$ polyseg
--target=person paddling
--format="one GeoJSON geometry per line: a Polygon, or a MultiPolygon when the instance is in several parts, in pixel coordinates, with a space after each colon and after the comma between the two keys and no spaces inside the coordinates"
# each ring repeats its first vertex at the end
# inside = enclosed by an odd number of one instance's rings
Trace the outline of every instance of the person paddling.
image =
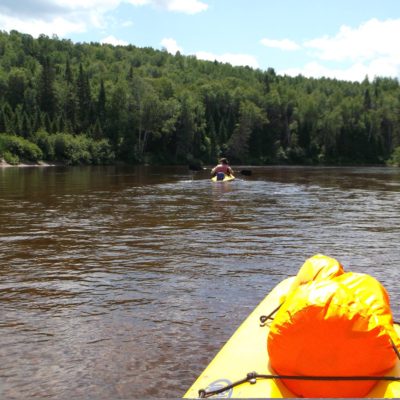
{"type": "Polygon", "coordinates": [[[225,175],[229,176],[233,175],[233,171],[231,167],[230,167],[227,159],[225,158],[221,158],[218,165],[214,167],[211,171],[211,177],[213,177],[217,175],[217,180],[223,180],[225,175]]]}

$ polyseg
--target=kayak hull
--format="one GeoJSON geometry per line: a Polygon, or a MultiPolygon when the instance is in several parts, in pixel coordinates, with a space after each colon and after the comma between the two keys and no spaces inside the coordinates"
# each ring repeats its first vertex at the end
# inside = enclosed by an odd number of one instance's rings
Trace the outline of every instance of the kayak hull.
{"type": "MultiPolygon", "coordinates": [[[[275,287],[253,311],[232,336],[185,394],[183,398],[199,398],[199,390],[214,390],[244,379],[249,373],[254,372],[265,375],[272,375],[277,373],[270,366],[267,348],[267,339],[269,330],[268,325],[260,327],[260,316],[269,314],[279,306],[281,297],[287,293],[295,277],[291,277],[284,280],[275,287]]],[[[215,397],[234,398],[284,398],[297,397],[278,379],[257,379],[256,383],[252,384],[248,382],[243,383],[215,397]]],[[[366,397],[371,398],[400,398],[400,381],[379,381],[366,397]]],[[[396,366],[387,372],[386,376],[400,376],[400,361],[397,361],[396,366]]],[[[400,335],[400,327],[396,325],[396,331],[400,335]]]]}
{"type": "Polygon", "coordinates": [[[210,179],[214,182],[226,182],[234,180],[236,178],[232,175],[226,175],[225,173],[224,179],[223,179],[218,180],[216,175],[210,179]]]}

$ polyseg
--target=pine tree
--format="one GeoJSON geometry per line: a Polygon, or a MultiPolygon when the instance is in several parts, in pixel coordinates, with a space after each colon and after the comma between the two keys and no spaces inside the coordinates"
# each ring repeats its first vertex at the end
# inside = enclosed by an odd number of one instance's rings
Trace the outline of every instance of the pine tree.
{"type": "Polygon", "coordinates": [[[73,77],[72,70],[71,70],[69,58],[68,57],[66,61],[65,74],[65,79],[68,85],[71,85],[73,82],[73,77]]]}
{"type": "Polygon", "coordinates": [[[5,117],[4,116],[3,109],[0,109],[0,133],[5,133],[6,131],[5,117]]]}
{"type": "Polygon", "coordinates": [[[55,77],[53,69],[51,65],[49,57],[45,57],[44,61],[42,65],[42,71],[40,79],[39,92],[39,102],[41,111],[47,113],[51,117],[55,116],[56,109],[56,105],[57,101],[54,88],[54,81],[55,77]]]}
{"type": "Polygon", "coordinates": [[[97,115],[102,124],[103,123],[104,123],[106,116],[106,95],[103,78],[101,79],[99,92],[97,104],[97,115]]]}
{"type": "Polygon", "coordinates": [[[3,115],[4,133],[15,134],[14,113],[9,104],[6,102],[3,107],[2,114],[3,112],[3,115]]]}
{"type": "Polygon", "coordinates": [[[76,85],[77,90],[78,110],[78,131],[83,132],[89,128],[90,122],[90,115],[92,106],[91,103],[91,97],[89,81],[87,74],[84,72],[82,64],[80,64],[78,77],[76,85]]]}
{"type": "Polygon", "coordinates": [[[32,138],[33,134],[32,123],[30,118],[26,112],[23,113],[22,128],[22,136],[28,139],[32,138]]]}

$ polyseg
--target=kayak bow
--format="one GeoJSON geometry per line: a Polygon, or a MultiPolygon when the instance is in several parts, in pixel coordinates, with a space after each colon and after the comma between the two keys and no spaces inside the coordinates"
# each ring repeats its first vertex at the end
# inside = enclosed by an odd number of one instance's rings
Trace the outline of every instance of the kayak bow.
{"type": "MultiPolygon", "coordinates": [[[[269,332],[268,316],[273,315],[279,308],[282,297],[288,293],[296,277],[290,277],[279,283],[261,302],[240,326],[185,394],[183,398],[215,397],[234,398],[285,398],[296,397],[283,383],[281,379],[271,367],[267,347],[267,340],[269,332]]],[[[393,398],[400,397],[400,360],[397,360],[396,365],[382,377],[370,377],[366,376],[346,377],[334,376],[321,378],[327,380],[378,380],[377,384],[371,390],[366,397],[371,398],[393,398]]],[[[301,377],[285,376],[284,379],[318,379],[322,377],[301,377]]],[[[395,330],[400,336],[400,327],[395,323],[395,330]]]]}

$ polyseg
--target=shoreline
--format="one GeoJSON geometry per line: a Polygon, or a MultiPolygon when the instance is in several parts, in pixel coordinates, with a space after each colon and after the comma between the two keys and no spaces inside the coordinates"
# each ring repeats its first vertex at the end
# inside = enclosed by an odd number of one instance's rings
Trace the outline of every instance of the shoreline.
{"type": "MultiPolygon", "coordinates": [[[[392,167],[399,168],[400,164],[395,164],[391,165],[387,164],[323,164],[319,165],[293,164],[266,164],[268,165],[263,165],[251,166],[254,167],[269,167],[273,166],[290,167],[328,167],[332,168],[341,167],[392,167]]],[[[40,161],[36,163],[30,162],[23,162],[16,164],[11,164],[7,163],[4,159],[0,158],[0,169],[16,167],[20,168],[37,167],[64,167],[69,166],[62,162],[52,162],[40,161]]],[[[206,166],[199,169],[195,169],[189,165],[189,170],[196,171],[202,171],[207,170],[206,166]]],[[[126,165],[125,163],[117,162],[111,165],[126,165]]],[[[148,164],[140,164],[143,165],[150,165],[148,164]]]]}
{"type": "Polygon", "coordinates": [[[13,165],[8,163],[2,159],[0,159],[0,168],[22,167],[48,167],[63,166],[63,164],[61,163],[52,163],[44,162],[34,163],[30,163],[24,162],[13,165]]]}

